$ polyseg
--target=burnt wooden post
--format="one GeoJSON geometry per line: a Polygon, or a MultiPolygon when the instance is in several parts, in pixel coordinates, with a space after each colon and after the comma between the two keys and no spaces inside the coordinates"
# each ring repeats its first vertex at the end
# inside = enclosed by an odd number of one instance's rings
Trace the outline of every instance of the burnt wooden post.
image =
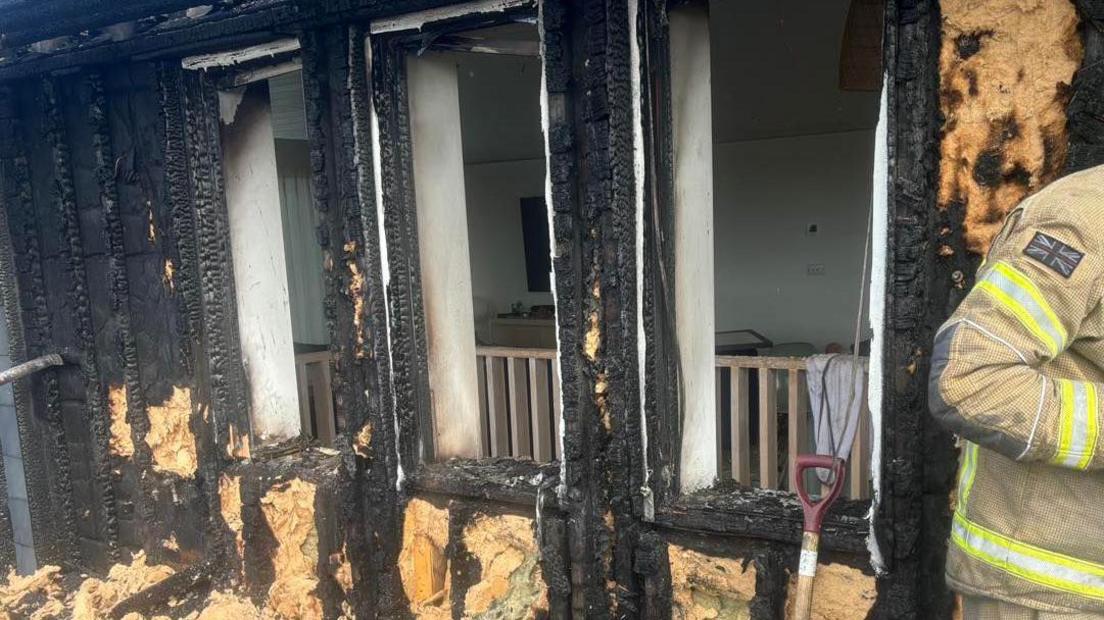
{"type": "Polygon", "coordinates": [[[882,441],[882,496],[875,518],[875,532],[889,571],[878,579],[879,598],[874,614],[880,618],[945,617],[953,601],[942,579],[950,514],[947,498],[957,463],[952,439],[927,413],[927,387],[930,347],[935,331],[964,294],[963,274],[972,274],[962,238],[962,213],[936,213],[939,117],[938,106],[940,26],[938,4],[930,0],[899,0],[887,6],[888,137],[890,161],[886,306],[882,441]],[[937,257],[939,242],[956,248],[952,259],[937,257]]]}

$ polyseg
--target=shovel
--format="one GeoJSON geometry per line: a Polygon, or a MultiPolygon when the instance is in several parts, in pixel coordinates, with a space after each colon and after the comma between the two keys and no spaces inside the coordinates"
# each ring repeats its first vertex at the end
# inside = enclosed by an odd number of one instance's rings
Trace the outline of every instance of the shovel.
{"type": "Polygon", "coordinates": [[[810,617],[821,526],[825,514],[841,492],[844,482],[844,471],[845,461],[837,457],[825,455],[803,455],[797,457],[794,472],[794,483],[803,508],[804,516],[803,533],[799,565],[797,589],[793,611],[793,620],[808,620],[810,617]],[[830,484],[817,501],[811,499],[804,485],[804,472],[811,468],[829,469],[831,473],[830,484]]]}

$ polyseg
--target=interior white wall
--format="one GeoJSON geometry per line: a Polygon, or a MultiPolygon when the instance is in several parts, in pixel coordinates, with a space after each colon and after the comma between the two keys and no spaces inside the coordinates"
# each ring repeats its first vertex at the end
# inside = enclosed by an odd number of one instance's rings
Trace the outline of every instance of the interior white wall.
{"type": "Polygon", "coordinates": [[[408,57],[407,74],[422,288],[428,347],[428,363],[435,424],[435,448],[438,459],[480,456],[482,448],[482,427],[479,411],[471,279],[463,155],[456,62],[439,53],[408,57]]]}
{"type": "Polygon", "coordinates": [[[852,342],[871,188],[870,181],[873,152],[873,130],[714,144],[714,190],[715,259],[717,267],[715,307],[717,330],[754,329],[775,342],[811,342],[821,351],[829,341],[848,345],[852,342]],[[808,265],[824,265],[824,275],[808,275],[808,265]],[[819,231],[814,237],[805,233],[808,224],[817,224],[819,231]]]}
{"type": "Polygon", "coordinates": [[[530,292],[528,288],[520,202],[522,198],[544,197],[545,168],[543,159],[522,160],[465,165],[465,179],[468,216],[467,223],[471,255],[472,287],[477,327],[496,313],[508,312],[513,304],[519,301],[526,306],[553,304],[552,292],[530,292]]]}
{"type": "Polygon", "coordinates": [[[222,127],[223,160],[239,326],[243,359],[249,384],[253,432],[259,443],[270,443],[297,436],[301,428],[294,359],[275,146],[268,98],[252,87],[237,108],[233,122],[222,127]]]}
{"type": "Polygon", "coordinates": [[[689,492],[710,485],[717,475],[717,456],[714,368],[715,357],[713,221],[713,150],[709,20],[707,10],[697,4],[672,10],[670,14],[670,51],[675,185],[674,190],[674,244],[675,320],[679,346],[682,441],[680,469],[682,491],[689,492]]]}

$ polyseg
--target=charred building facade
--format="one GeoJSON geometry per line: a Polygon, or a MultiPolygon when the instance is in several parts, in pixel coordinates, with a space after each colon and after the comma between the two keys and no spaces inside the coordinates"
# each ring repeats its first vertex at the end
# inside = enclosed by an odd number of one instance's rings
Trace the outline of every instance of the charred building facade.
{"type": "Polygon", "coordinates": [[[840,0],[809,6],[693,0],[227,0],[196,7],[196,0],[0,0],[0,290],[11,365],[57,353],[61,359],[0,391],[5,501],[0,507],[0,564],[20,567],[0,594],[12,617],[113,617],[604,618],[782,618],[792,601],[803,518],[790,481],[796,454],[815,451],[816,419],[806,391],[809,355],[851,347],[862,376],[846,492],[825,520],[814,613],[821,618],[948,618],[956,605],[941,576],[958,458],[955,441],[927,415],[927,366],[933,334],[972,284],[981,255],[1007,209],[1064,173],[1103,163],[1104,8],[1089,0],[840,0]]]}

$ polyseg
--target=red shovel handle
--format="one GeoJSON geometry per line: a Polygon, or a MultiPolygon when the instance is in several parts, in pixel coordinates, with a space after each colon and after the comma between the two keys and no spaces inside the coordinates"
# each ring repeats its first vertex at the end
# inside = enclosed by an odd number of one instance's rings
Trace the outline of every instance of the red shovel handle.
{"type": "Polygon", "coordinates": [[[845,470],[845,460],[827,455],[802,455],[797,457],[793,474],[796,489],[803,507],[804,517],[804,531],[819,532],[824,516],[831,505],[838,497],[843,487],[845,470]],[[832,472],[832,483],[825,493],[815,502],[811,500],[804,485],[804,471],[811,468],[828,469],[832,472]]]}

